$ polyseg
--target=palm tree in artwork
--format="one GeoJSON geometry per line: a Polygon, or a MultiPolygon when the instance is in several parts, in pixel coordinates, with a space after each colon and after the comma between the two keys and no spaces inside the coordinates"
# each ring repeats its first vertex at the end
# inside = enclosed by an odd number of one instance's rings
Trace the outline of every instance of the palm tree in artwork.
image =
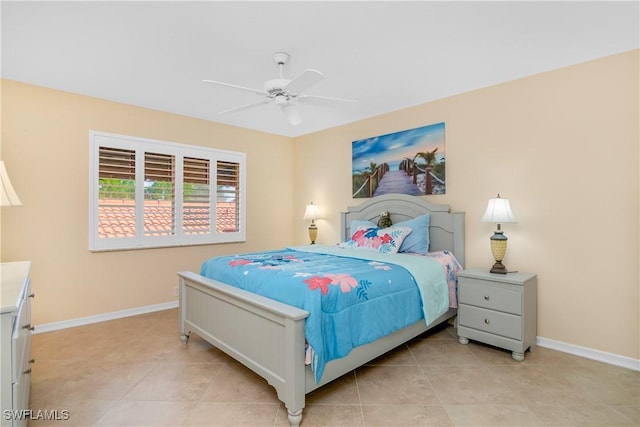
{"type": "MultiPolygon", "coordinates": [[[[434,150],[425,152],[418,152],[414,157],[413,161],[415,162],[418,158],[422,159],[426,163],[424,173],[425,181],[424,194],[432,194],[433,184],[432,182],[431,171],[436,159],[435,155],[437,151],[437,146],[434,150]]],[[[414,174],[414,183],[417,183],[417,178],[414,174]]]]}
{"type": "Polygon", "coordinates": [[[369,166],[370,172],[368,173],[373,174],[374,174],[378,166],[375,162],[371,162],[369,166]]]}
{"type": "Polygon", "coordinates": [[[414,164],[418,158],[423,159],[426,164],[427,168],[428,167],[432,166],[435,162],[436,158],[435,155],[437,151],[437,146],[433,151],[421,152],[416,153],[416,154],[413,159],[414,164]]]}

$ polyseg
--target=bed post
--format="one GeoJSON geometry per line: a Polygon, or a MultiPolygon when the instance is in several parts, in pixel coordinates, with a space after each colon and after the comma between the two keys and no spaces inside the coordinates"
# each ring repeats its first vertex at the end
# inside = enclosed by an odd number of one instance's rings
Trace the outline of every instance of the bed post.
{"type": "Polygon", "coordinates": [[[179,277],[179,318],[180,336],[182,343],[186,345],[189,339],[191,331],[187,330],[185,326],[186,312],[187,311],[185,306],[186,300],[186,289],[185,280],[183,277],[179,277]]]}
{"type": "Polygon", "coordinates": [[[453,252],[455,256],[458,261],[464,269],[465,263],[465,212],[452,212],[453,220],[453,252]]]}
{"type": "Polygon", "coordinates": [[[280,389],[276,389],[280,399],[284,402],[288,412],[288,419],[291,427],[298,427],[301,422],[303,409],[305,405],[305,383],[306,377],[305,356],[305,352],[300,349],[305,349],[304,334],[304,322],[296,321],[289,319],[285,319],[285,334],[284,365],[290,368],[285,370],[285,385],[284,396],[281,396],[280,389]],[[303,337],[303,342],[300,342],[300,337],[303,337]]]}

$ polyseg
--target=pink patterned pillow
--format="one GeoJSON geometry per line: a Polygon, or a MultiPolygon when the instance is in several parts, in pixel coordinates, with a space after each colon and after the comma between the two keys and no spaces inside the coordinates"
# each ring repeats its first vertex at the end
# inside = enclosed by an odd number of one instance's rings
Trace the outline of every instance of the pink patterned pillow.
{"type": "Polygon", "coordinates": [[[405,227],[392,227],[381,229],[377,227],[363,226],[356,229],[349,240],[338,245],[344,248],[352,248],[372,250],[381,253],[397,253],[403,241],[411,232],[411,228],[405,227]]]}

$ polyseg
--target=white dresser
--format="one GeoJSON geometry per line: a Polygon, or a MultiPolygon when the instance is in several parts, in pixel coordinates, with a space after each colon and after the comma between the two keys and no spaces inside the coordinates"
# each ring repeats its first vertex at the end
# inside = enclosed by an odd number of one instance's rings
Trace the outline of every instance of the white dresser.
{"type": "Polygon", "coordinates": [[[460,343],[467,344],[470,339],[511,350],[513,359],[519,361],[524,360],[524,354],[527,349],[534,350],[536,346],[537,324],[537,278],[535,274],[520,272],[504,274],[492,274],[486,269],[466,269],[458,273],[458,338],[460,343]]]}
{"type": "Polygon", "coordinates": [[[7,427],[26,426],[27,417],[23,414],[19,415],[21,410],[25,411],[29,409],[30,377],[32,360],[30,356],[32,328],[31,321],[31,299],[33,295],[30,289],[30,261],[19,262],[1,263],[0,268],[1,341],[0,345],[1,357],[1,392],[0,397],[2,410],[1,417],[1,427],[7,427]]]}

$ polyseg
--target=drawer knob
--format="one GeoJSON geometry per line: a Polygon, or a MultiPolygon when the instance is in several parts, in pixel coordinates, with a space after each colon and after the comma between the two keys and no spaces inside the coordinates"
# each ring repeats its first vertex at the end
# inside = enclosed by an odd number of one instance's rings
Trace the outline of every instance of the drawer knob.
{"type": "Polygon", "coordinates": [[[485,295],[484,298],[484,300],[488,301],[490,300],[490,296],[489,295],[485,295]]]}
{"type": "Polygon", "coordinates": [[[484,323],[488,325],[489,323],[490,325],[490,320],[486,318],[484,319],[484,323]]]}
{"type": "Polygon", "coordinates": [[[35,293],[30,293],[32,294],[28,295],[29,298],[35,298],[35,293]]]}
{"type": "Polygon", "coordinates": [[[23,326],[23,328],[31,331],[34,331],[35,327],[30,324],[27,324],[23,326]]]}
{"type": "Polygon", "coordinates": [[[33,357],[30,361],[29,359],[29,364],[34,364],[35,363],[35,359],[33,357]]]}
{"type": "Polygon", "coordinates": [[[30,367],[29,369],[28,369],[24,371],[23,370],[23,374],[31,374],[32,370],[30,367]]]}

